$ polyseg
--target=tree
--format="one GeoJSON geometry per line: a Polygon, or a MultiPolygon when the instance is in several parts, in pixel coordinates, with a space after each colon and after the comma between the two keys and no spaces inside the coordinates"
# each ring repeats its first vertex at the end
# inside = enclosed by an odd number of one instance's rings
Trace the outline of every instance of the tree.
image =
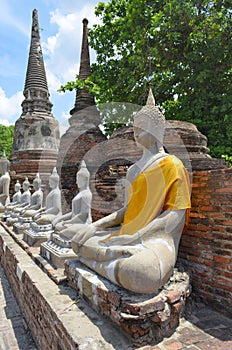
{"type": "Polygon", "coordinates": [[[99,102],[120,101],[140,104],[144,104],[147,96],[149,87],[152,87],[156,100],[165,113],[167,119],[185,120],[194,123],[202,133],[207,136],[212,155],[232,154],[232,86],[231,82],[232,74],[232,42],[231,38],[232,28],[232,19],[231,2],[227,0],[165,0],[111,0],[106,5],[102,2],[96,7],[95,14],[101,19],[102,23],[94,26],[90,33],[90,44],[96,51],[96,63],[92,65],[92,80],[100,89],[99,102]]]}
{"type": "Polygon", "coordinates": [[[0,136],[1,134],[0,143],[0,156],[2,156],[3,152],[4,150],[8,159],[10,159],[9,158],[12,148],[14,133],[14,125],[6,126],[0,124],[0,136]]]}

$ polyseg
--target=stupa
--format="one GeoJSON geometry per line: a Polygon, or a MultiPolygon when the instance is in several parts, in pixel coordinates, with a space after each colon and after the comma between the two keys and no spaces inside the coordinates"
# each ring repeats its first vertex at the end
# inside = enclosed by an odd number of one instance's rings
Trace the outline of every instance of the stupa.
{"type": "MultiPolygon", "coordinates": [[[[70,207],[73,196],[73,188],[75,188],[76,169],[79,167],[81,160],[85,158],[86,163],[91,175],[91,167],[94,166],[85,157],[89,150],[93,148],[98,144],[106,140],[106,138],[97,125],[100,124],[99,112],[95,104],[94,97],[91,93],[84,89],[76,89],[76,95],[74,108],[70,112],[71,116],[68,121],[70,125],[65,134],[61,137],[57,165],[57,170],[60,175],[62,192],[67,204],[66,208],[63,206],[68,212],[70,207]]],[[[79,78],[85,81],[91,74],[88,38],[88,19],[83,19],[83,33],[81,55],[80,59],[79,78]]],[[[98,155],[97,151],[91,159],[92,162],[97,162],[98,155]]]]}
{"type": "Polygon", "coordinates": [[[50,94],[48,88],[45,69],[40,41],[38,13],[34,8],[32,15],[32,20],[31,39],[28,63],[24,89],[23,93],[25,98],[22,103],[22,113],[15,125],[14,138],[11,156],[10,155],[11,165],[10,172],[17,173],[17,179],[24,179],[26,175],[29,179],[33,179],[38,172],[41,174],[41,177],[47,179],[56,164],[60,138],[59,131],[59,123],[54,117],[51,111],[53,106],[49,99],[50,94]]]}

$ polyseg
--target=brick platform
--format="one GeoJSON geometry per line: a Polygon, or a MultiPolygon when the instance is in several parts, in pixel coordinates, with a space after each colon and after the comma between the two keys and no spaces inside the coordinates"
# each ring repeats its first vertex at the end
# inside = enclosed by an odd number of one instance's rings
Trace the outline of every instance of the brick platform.
{"type": "Polygon", "coordinates": [[[148,344],[151,342],[160,342],[163,338],[171,335],[179,324],[179,322],[184,310],[186,300],[190,294],[191,287],[189,283],[188,275],[184,272],[180,272],[176,269],[169,281],[162,290],[155,294],[136,294],[116,286],[100,276],[94,273],[77,260],[74,260],[65,262],[65,272],[70,286],[77,290],[80,296],[87,300],[93,308],[102,314],[107,316],[115,323],[126,333],[130,336],[133,343],[140,346],[148,344]]]}

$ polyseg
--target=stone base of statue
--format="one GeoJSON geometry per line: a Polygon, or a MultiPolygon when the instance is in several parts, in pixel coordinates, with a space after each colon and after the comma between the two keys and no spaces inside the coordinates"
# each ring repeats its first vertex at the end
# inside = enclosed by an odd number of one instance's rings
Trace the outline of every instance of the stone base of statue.
{"type": "Polygon", "coordinates": [[[21,217],[19,217],[18,221],[13,224],[13,229],[14,233],[19,234],[23,234],[25,230],[29,229],[30,225],[31,220],[32,221],[31,217],[25,217],[27,218],[21,217]]]}
{"type": "Polygon", "coordinates": [[[10,219],[11,215],[11,211],[5,211],[1,216],[1,220],[4,222],[6,222],[9,217],[10,219]]]}
{"type": "Polygon", "coordinates": [[[50,237],[53,231],[52,225],[50,224],[43,225],[39,225],[34,222],[31,222],[30,224],[30,228],[24,231],[23,236],[23,240],[30,246],[38,247],[44,242],[50,239],[50,237]]]}
{"type": "Polygon", "coordinates": [[[77,256],[74,252],[71,247],[71,240],[66,240],[62,239],[59,235],[55,234],[52,234],[51,239],[46,242],[42,243],[40,249],[40,255],[47,259],[54,267],[59,268],[64,268],[64,264],[66,260],[75,259],[77,258],[77,256]]]}
{"type": "Polygon", "coordinates": [[[6,223],[8,227],[10,227],[14,225],[14,224],[18,222],[19,217],[18,214],[12,213],[11,216],[6,219],[6,223]]]}
{"type": "Polygon", "coordinates": [[[162,289],[155,293],[151,294],[139,294],[128,291],[115,285],[91,270],[81,263],[77,259],[65,262],[65,272],[69,285],[78,291],[79,295],[89,302],[94,309],[107,316],[120,327],[123,331],[127,333],[136,346],[143,346],[160,342],[164,337],[168,337],[174,332],[177,327],[185,309],[186,301],[190,294],[191,288],[189,277],[186,272],[181,272],[180,269],[175,269],[172,276],[162,289]]]}

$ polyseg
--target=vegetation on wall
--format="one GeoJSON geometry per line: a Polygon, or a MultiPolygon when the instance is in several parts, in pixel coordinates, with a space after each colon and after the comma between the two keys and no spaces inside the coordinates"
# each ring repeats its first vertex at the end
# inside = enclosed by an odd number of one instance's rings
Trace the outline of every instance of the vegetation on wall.
{"type": "MultiPolygon", "coordinates": [[[[231,156],[232,152],[232,55],[232,17],[231,2],[227,0],[186,0],[110,0],[107,4],[100,2],[94,11],[102,22],[90,29],[90,44],[96,52],[96,62],[92,66],[92,73],[91,80],[99,103],[114,101],[120,101],[143,105],[146,100],[149,88],[151,87],[158,105],[165,113],[166,119],[172,119],[188,121],[194,123],[203,134],[207,136],[211,155],[219,157],[223,154],[231,156]]],[[[72,82],[72,88],[75,88],[75,82],[72,82]]],[[[68,84],[63,90],[70,88],[68,84]]],[[[103,121],[108,122],[105,115],[103,121]]],[[[77,78],[76,85],[80,85],[77,78]]]]}

